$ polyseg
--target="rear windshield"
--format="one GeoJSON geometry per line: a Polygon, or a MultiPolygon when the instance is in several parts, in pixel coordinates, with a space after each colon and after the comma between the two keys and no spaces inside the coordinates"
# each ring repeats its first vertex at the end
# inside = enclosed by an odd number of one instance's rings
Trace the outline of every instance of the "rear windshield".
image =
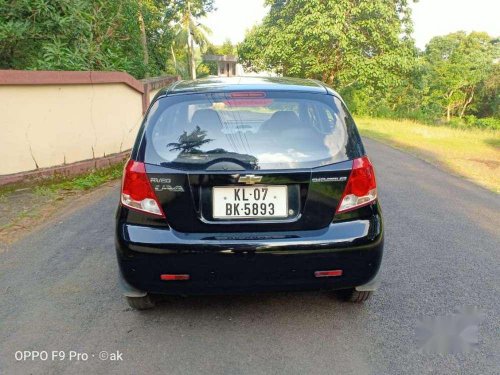
{"type": "Polygon", "coordinates": [[[352,120],[340,101],[333,96],[320,94],[265,92],[235,92],[229,93],[183,95],[161,98],[154,103],[145,122],[145,142],[140,143],[146,163],[181,169],[212,170],[274,169],[310,168],[351,159],[363,155],[362,146],[352,120]]]}

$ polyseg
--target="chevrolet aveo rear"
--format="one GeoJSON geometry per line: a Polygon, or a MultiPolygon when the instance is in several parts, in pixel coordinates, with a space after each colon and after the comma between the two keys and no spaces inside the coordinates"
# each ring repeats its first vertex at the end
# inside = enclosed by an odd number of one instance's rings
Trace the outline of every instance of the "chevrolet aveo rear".
{"type": "Polygon", "coordinates": [[[343,102],[335,92],[312,81],[283,79],[251,80],[246,85],[235,79],[182,82],[158,94],[151,104],[124,172],[120,202],[116,220],[116,246],[123,291],[131,306],[140,309],[153,307],[155,294],[198,294],[317,289],[336,290],[348,301],[365,301],[374,289],[383,251],[383,227],[373,166],[366,154],[354,123],[343,102]]]}

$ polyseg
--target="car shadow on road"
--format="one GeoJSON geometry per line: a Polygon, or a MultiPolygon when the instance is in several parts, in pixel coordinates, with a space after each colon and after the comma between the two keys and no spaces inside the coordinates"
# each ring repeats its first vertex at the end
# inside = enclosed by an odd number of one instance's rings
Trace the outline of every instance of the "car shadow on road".
{"type": "Polygon", "coordinates": [[[336,311],[344,313],[348,311],[350,316],[354,316],[359,313],[363,314],[368,311],[370,302],[363,304],[353,304],[342,301],[338,293],[323,291],[302,291],[300,292],[272,292],[231,295],[233,294],[217,295],[191,296],[155,296],[157,305],[155,309],[141,312],[146,314],[161,315],[166,314],[170,316],[180,314],[195,315],[199,313],[205,316],[212,314],[216,317],[220,314],[226,314],[230,312],[236,315],[244,316],[250,312],[253,316],[256,312],[265,315],[270,313],[285,316],[291,312],[295,314],[299,311],[312,311],[316,314],[331,313],[336,311]]]}

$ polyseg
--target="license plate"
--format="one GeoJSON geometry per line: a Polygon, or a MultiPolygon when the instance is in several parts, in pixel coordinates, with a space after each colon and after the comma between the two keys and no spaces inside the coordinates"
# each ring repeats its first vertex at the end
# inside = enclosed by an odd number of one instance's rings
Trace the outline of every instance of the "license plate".
{"type": "Polygon", "coordinates": [[[288,216],[288,201],[287,186],[255,186],[251,187],[213,187],[213,217],[225,219],[242,218],[284,218],[288,216]]]}

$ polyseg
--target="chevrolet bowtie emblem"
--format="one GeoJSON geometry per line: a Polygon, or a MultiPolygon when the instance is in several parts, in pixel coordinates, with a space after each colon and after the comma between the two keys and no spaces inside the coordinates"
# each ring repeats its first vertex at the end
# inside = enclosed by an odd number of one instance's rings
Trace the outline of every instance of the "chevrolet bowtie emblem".
{"type": "Polygon", "coordinates": [[[239,177],[238,182],[247,184],[248,185],[252,185],[261,181],[262,180],[262,176],[248,175],[244,175],[246,176],[241,176],[239,177]]]}

